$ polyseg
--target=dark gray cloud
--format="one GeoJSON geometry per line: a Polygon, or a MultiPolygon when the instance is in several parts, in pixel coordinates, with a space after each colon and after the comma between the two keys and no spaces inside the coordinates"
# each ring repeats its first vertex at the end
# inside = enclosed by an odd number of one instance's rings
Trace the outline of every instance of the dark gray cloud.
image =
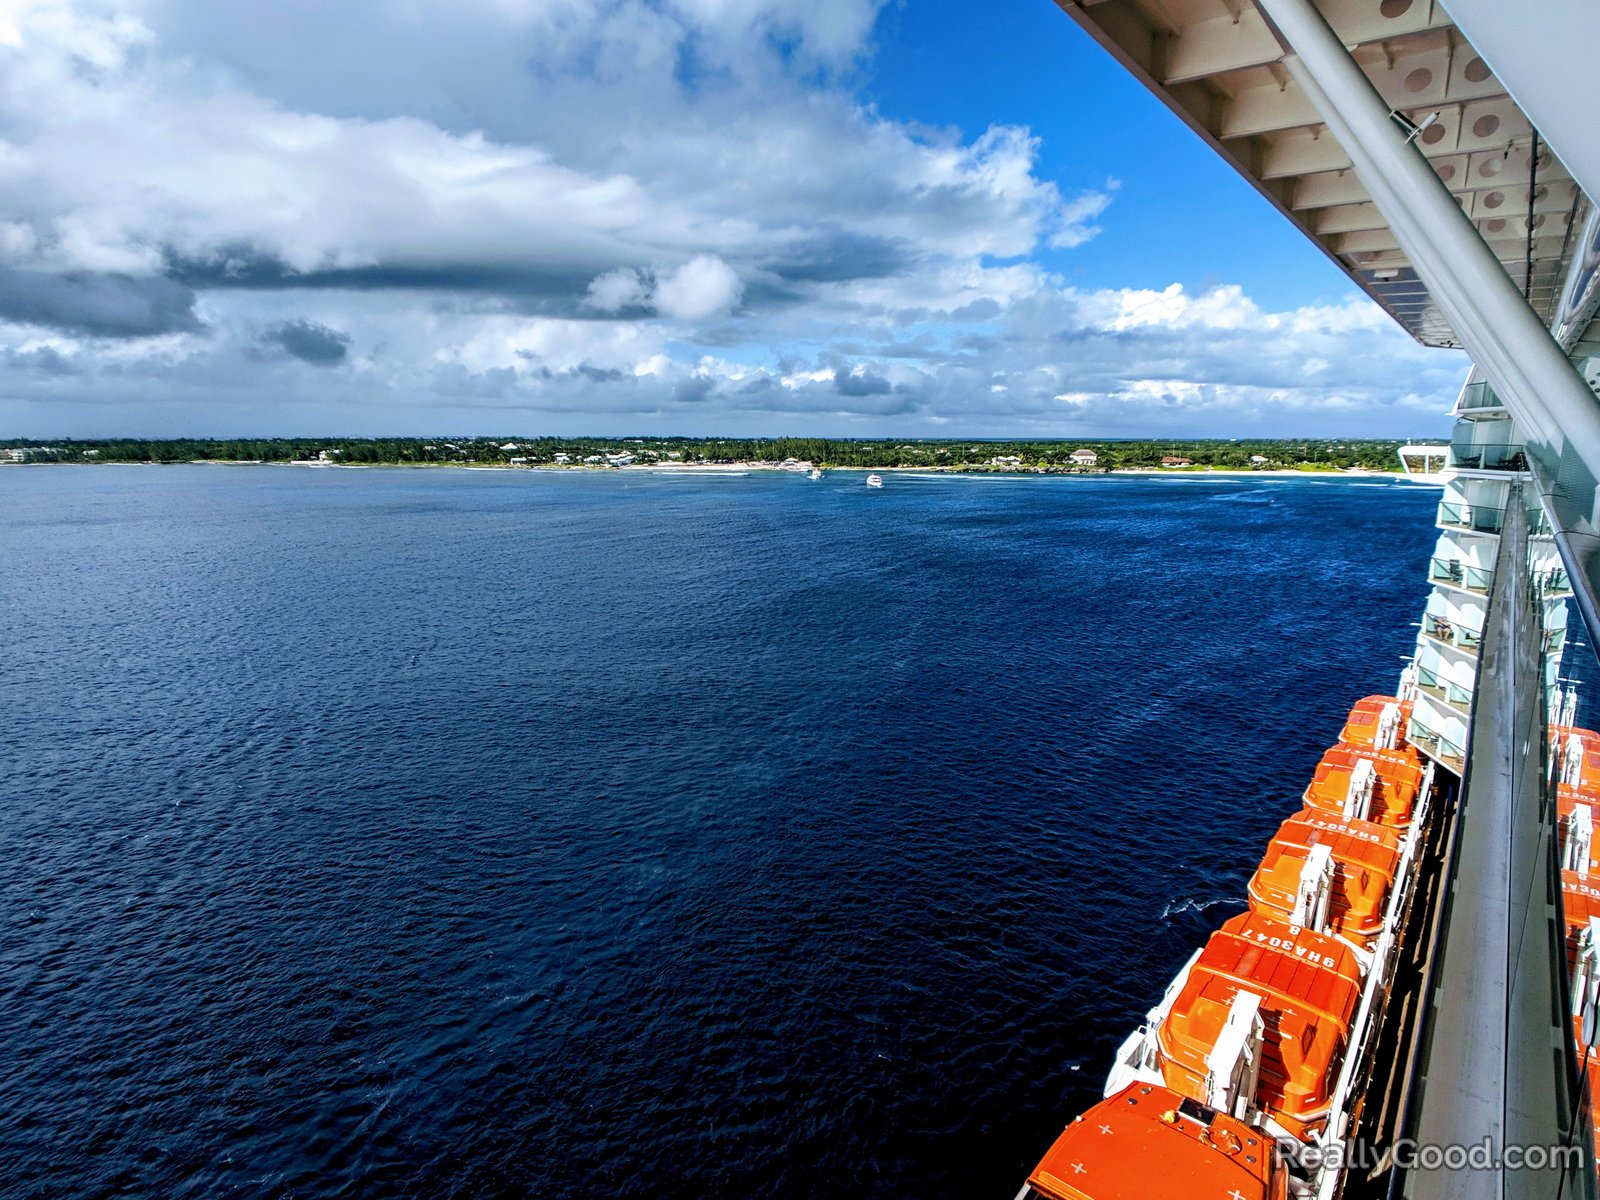
{"type": "Polygon", "coordinates": [[[274,256],[248,247],[233,246],[201,259],[170,256],[170,276],[191,288],[263,291],[310,289],[318,290],[439,292],[448,294],[500,296],[515,301],[517,310],[548,315],[595,318],[609,316],[582,309],[579,304],[595,274],[613,264],[519,263],[409,263],[398,261],[376,266],[296,271],[274,256]]]}
{"type": "Polygon", "coordinates": [[[763,265],[785,281],[797,283],[839,282],[857,279],[885,278],[900,273],[913,263],[915,257],[903,243],[895,239],[844,230],[836,230],[815,235],[787,248],[782,257],[763,265]]]}
{"type": "Polygon", "coordinates": [[[273,347],[311,365],[325,367],[335,366],[346,360],[351,339],[348,334],[309,320],[302,319],[283,323],[264,333],[260,339],[263,345],[273,347]]]}
{"type": "Polygon", "coordinates": [[[888,394],[891,390],[891,385],[887,379],[868,370],[858,374],[835,371],[835,387],[840,396],[859,397],[888,394]]]}
{"type": "Polygon", "coordinates": [[[64,274],[0,267],[0,320],[45,327],[78,334],[118,338],[134,338],[177,332],[194,332],[202,326],[194,314],[195,292],[184,284],[166,277],[136,278],[123,275],[83,272],[64,274]]]}
{"type": "Polygon", "coordinates": [[[703,401],[712,396],[716,390],[716,382],[710,378],[694,376],[679,381],[673,388],[672,398],[675,402],[694,403],[703,401]]]}
{"type": "Polygon", "coordinates": [[[46,346],[28,350],[13,350],[6,352],[2,360],[7,367],[33,371],[45,375],[66,376],[78,373],[78,367],[72,360],[52,347],[46,346]]]}

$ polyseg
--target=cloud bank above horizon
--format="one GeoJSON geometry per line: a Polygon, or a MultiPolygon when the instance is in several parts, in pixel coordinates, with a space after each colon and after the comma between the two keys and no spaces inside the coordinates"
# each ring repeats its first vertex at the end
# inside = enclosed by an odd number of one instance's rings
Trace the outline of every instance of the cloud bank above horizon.
{"type": "Polygon", "coordinates": [[[881,0],[820,0],[802,10],[776,0],[468,0],[446,7],[387,0],[222,11],[196,0],[0,0],[0,430],[56,436],[439,431],[766,433],[1057,436],[1308,434],[1384,435],[1441,428],[1465,360],[1418,347],[1361,295],[1266,312],[1238,287],[1139,289],[1069,285],[1058,264],[1116,220],[1117,182],[1071,191],[1040,175],[1038,141],[1028,129],[995,125],[976,137],[887,119],[858,100],[881,0]]]}

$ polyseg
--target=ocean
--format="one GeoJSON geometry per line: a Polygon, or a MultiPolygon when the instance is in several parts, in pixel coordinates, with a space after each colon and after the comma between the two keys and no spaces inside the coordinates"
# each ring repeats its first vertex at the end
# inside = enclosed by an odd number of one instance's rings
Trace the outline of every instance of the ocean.
{"type": "Polygon", "coordinates": [[[1243,907],[1244,882],[1354,700],[1393,687],[1424,602],[1436,488],[1325,479],[890,477],[871,491],[859,473],[706,477],[579,472],[113,466],[0,468],[0,1054],[0,1173],[8,1197],[1008,1198],[1065,1122],[1096,1098],[1113,1050],[1212,926],[1243,907]]]}

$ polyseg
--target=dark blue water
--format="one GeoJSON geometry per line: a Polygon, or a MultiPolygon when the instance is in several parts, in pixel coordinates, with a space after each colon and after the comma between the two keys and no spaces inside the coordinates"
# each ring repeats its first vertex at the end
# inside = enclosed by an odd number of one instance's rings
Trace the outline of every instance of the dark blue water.
{"type": "Polygon", "coordinates": [[[1002,1197],[1099,1086],[1113,1049],[1208,928],[1239,904],[1247,874],[1355,698],[1392,687],[1422,605],[1436,491],[1334,482],[903,478],[871,493],[856,475],[711,479],[453,471],[0,467],[0,1188],[9,1196],[1002,1197]]]}

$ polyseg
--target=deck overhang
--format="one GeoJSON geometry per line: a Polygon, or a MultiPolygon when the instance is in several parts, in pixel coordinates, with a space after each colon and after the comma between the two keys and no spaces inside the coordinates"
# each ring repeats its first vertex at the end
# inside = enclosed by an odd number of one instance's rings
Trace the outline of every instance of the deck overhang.
{"type": "MultiPolygon", "coordinates": [[[[1251,0],[1055,0],[1062,9],[1143,83],[1417,340],[1429,346],[1456,347],[1463,344],[1353,169],[1351,159],[1285,65],[1285,48],[1276,32],[1251,0]]],[[[1487,62],[1436,0],[1319,0],[1318,8],[1398,117],[1419,127],[1415,143],[1545,324],[1587,322],[1600,298],[1600,270],[1591,271],[1583,296],[1566,295],[1573,264],[1600,253],[1583,235],[1591,204],[1564,164],[1487,62]]]]}

